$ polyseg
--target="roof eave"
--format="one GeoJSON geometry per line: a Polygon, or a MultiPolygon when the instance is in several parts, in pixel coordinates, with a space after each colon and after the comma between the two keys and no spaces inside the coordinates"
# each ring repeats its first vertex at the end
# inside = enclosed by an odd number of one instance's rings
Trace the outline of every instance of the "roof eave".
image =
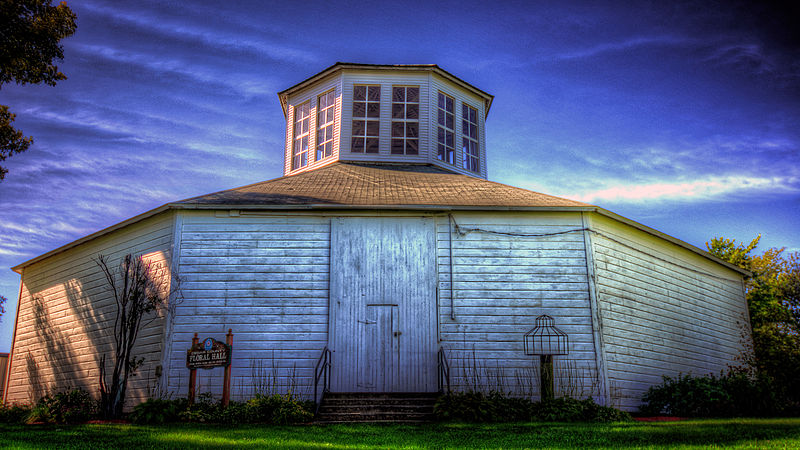
{"type": "Polygon", "coordinates": [[[671,236],[620,215],[599,207],[594,207],[594,212],[637,229],[653,236],[660,238],[691,251],[703,257],[726,267],[748,277],[752,276],[751,272],[744,269],[719,258],[704,250],[671,236]]]}
{"type": "Polygon", "coordinates": [[[146,219],[173,208],[170,204],[166,204],[151,210],[143,213],[83,237],[43,254],[19,264],[11,268],[15,272],[22,275],[22,269],[49,257],[68,250],[81,244],[110,233],[116,230],[146,219]]]}
{"type": "Polygon", "coordinates": [[[485,109],[485,115],[488,116],[489,110],[493,101],[494,96],[482,90],[446,71],[435,64],[411,65],[388,65],[364,64],[337,62],[337,63],[310,77],[278,93],[278,95],[285,117],[288,113],[288,96],[297,91],[305,88],[321,79],[326,77],[336,72],[344,70],[394,70],[419,71],[431,71],[472,92],[484,99],[485,109]]]}

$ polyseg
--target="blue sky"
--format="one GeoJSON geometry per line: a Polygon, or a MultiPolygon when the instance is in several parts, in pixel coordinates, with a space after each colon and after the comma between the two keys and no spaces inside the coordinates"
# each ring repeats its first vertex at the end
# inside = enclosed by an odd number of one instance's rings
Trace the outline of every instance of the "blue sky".
{"type": "Polygon", "coordinates": [[[167,202],[281,176],[285,123],[276,93],[339,61],[384,64],[435,64],[496,96],[487,123],[488,170],[491,180],[596,204],[700,247],[715,235],[747,241],[762,233],[761,250],[774,246],[800,251],[800,34],[796,29],[797,11],[779,4],[711,1],[696,7],[693,2],[405,2],[373,3],[223,2],[87,1],[69,3],[78,16],[77,34],[64,41],[65,59],[59,67],[70,78],[56,87],[5,85],[0,92],[0,101],[17,114],[16,126],[37,140],[31,149],[6,161],[10,172],[0,186],[0,293],[10,300],[0,322],[0,352],[9,350],[20,280],[10,267],[76,239],[167,202]]]}

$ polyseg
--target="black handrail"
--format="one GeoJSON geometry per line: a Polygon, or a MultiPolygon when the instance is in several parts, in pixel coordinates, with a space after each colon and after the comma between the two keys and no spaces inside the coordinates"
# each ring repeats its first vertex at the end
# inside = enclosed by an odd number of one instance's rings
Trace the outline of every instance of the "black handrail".
{"type": "Polygon", "coordinates": [[[330,391],[330,370],[332,358],[331,352],[326,345],[322,351],[315,368],[314,400],[316,403],[316,409],[315,413],[318,411],[322,400],[317,398],[319,380],[323,376],[323,394],[330,391]]]}
{"type": "Polygon", "coordinates": [[[447,393],[450,393],[450,367],[443,347],[440,347],[437,355],[438,365],[438,389],[440,393],[444,393],[444,389],[445,383],[447,388],[447,393]]]}

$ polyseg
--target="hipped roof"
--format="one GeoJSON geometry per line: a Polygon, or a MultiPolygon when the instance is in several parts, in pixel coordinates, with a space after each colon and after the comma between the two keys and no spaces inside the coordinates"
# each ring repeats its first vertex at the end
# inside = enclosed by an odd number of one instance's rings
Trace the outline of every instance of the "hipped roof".
{"type": "Polygon", "coordinates": [[[745,275],[750,273],[683,241],[596,206],[456,173],[452,173],[431,165],[373,164],[345,162],[339,161],[315,170],[169,203],[82,238],[13,267],[14,272],[22,273],[22,269],[44,259],[129,225],[169,210],[179,209],[294,210],[314,209],[325,210],[373,210],[377,209],[450,211],[455,210],[496,211],[559,211],[592,212],[600,214],[670,242],[745,275]]]}
{"type": "Polygon", "coordinates": [[[586,207],[591,205],[465,175],[449,172],[431,165],[380,164],[336,162],[322,168],[184,200],[174,205],[277,206],[303,206],[317,207],[336,206],[359,207],[429,207],[586,207]]]}

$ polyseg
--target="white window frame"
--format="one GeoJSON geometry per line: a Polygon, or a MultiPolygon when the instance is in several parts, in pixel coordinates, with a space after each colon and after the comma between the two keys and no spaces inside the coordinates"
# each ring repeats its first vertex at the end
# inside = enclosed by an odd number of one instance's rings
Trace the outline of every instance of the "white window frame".
{"type": "Polygon", "coordinates": [[[359,84],[353,86],[353,111],[352,118],[350,151],[353,153],[379,153],[380,141],[380,107],[381,85],[359,84]],[[356,100],[355,92],[358,87],[365,87],[365,96],[364,100],[356,100]],[[357,103],[364,103],[364,116],[358,116],[355,111],[357,103]],[[363,129],[361,133],[356,133],[357,122],[363,122],[363,129]],[[377,92],[377,99],[371,100],[369,95],[373,92],[377,92]],[[371,105],[373,110],[377,110],[377,116],[370,116],[370,109],[371,105]],[[369,133],[370,128],[377,130],[375,134],[369,133]],[[358,140],[361,140],[360,145],[357,145],[358,140]]]}
{"type": "Polygon", "coordinates": [[[443,92],[439,91],[437,97],[437,152],[436,157],[441,161],[455,165],[455,129],[456,125],[455,112],[455,98],[443,92]],[[447,112],[447,101],[450,100],[451,111],[447,112]],[[452,126],[447,128],[447,121],[449,115],[452,126]],[[450,137],[450,145],[447,145],[447,138],[450,137]]]}
{"type": "Polygon", "coordinates": [[[480,172],[480,146],[479,148],[478,110],[466,103],[462,103],[462,125],[461,129],[462,141],[462,167],[466,170],[473,172],[480,172]],[[475,118],[474,123],[469,116],[470,111],[474,111],[475,118]]]}
{"type": "Polygon", "coordinates": [[[310,101],[305,102],[294,106],[293,138],[292,143],[292,170],[296,170],[307,166],[309,162],[310,119],[310,101]]]}
{"type": "Polygon", "coordinates": [[[395,155],[419,155],[420,151],[420,86],[416,85],[393,85],[391,101],[392,109],[391,119],[390,154],[395,155]],[[409,101],[408,93],[409,89],[417,89],[416,101],[409,101]],[[395,90],[402,89],[403,97],[400,101],[395,101],[395,90]],[[402,109],[402,117],[395,117],[395,111],[399,105],[402,109]],[[416,117],[409,117],[409,111],[413,111],[416,106],[416,117]],[[402,127],[402,133],[396,133],[396,127],[402,127]],[[396,151],[396,145],[401,147],[402,151],[396,151]],[[416,136],[409,131],[416,129],[416,136]]]}
{"type": "Polygon", "coordinates": [[[334,88],[317,96],[317,136],[316,143],[315,162],[332,156],[333,152],[335,115],[335,106],[336,100],[334,88]],[[325,104],[323,106],[323,99],[325,104]]]}

